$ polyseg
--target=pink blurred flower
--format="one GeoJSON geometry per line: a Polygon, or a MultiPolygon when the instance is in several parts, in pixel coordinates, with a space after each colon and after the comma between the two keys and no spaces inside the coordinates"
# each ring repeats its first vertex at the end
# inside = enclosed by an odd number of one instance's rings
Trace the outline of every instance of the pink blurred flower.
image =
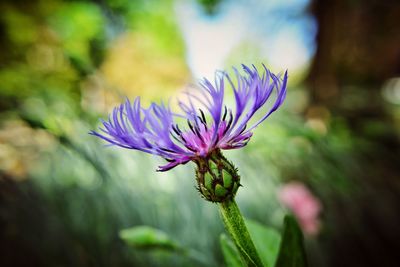
{"type": "Polygon", "coordinates": [[[308,235],[314,235],[318,234],[321,224],[319,218],[319,214],[322,210],[322,206],[318,198],[315,197],[305,185],[299,182],[291,182],[284,185],[280,190],[278,194],[279,199],[283,205],[293,212],[294,215],[297,219],[304,233],[308,235]]]}

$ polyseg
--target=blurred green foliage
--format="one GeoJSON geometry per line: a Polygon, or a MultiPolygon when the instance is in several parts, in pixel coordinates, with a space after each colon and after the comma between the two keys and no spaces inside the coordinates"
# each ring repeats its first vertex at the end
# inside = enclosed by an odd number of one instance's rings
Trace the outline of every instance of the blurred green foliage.
{"type": "Polygon", "coordinates": [[[90,51],[95,46],[91,43],[101,42],[105,34],[106,23],[101,10],[100,7],[95,4],[87,2],[72,2],[68,4],[65,4],[56,9],[52,15],[48,17],[48,24],[56,33],[63,50],[67,57],[81,68],[89,70],[94,67],[92,61],[96,60],[98,56],[90,51]]]}

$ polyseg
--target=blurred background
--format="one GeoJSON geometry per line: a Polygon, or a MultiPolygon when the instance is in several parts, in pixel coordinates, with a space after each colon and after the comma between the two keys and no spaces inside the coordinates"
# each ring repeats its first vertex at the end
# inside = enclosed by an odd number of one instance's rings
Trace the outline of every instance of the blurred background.
{"type": "Polygon", "coordinates": [[[99,118],[106,118],[109,111],[127,97],[142,96],[144,103],[177,97],[183,89],[204,76],[212,78],[215,69],[229,69],[242,63],[260,66],[263,62],[275,73],[290,70],[288,97],[283,107],[255,130],[254,136],[246,148],[225,153],[239,168],[244,187],[239,190],[237,201],[245,216],[264,224],[280,229],[284,214],[292,209],[281,193],[289,185],[307,193],[314,204],[312,224],[302,223],[310,266],[398,266],[400,211],[400,164],[399,160],[400,106],[400,1],[311,0],[266,1],[256,0],[178,0],[156,1],[134,0],[68,1],[57,0],[9,1],[0,2],[0,266],[224,266],[218,238],[223,229],[216,206],[201,199],[196,191],[192,163],[164,173],[154,172],[162,160],[139,152],[104,146],[103,142],[87,134],[99,126],[99,118]],[[205,262],[197,262],[185,256],[163,251],[143,251],[126,246],[118,236],[119,230],[136,225],[147,225],[161,229],[185,246],[197,251],[205,262]]]}

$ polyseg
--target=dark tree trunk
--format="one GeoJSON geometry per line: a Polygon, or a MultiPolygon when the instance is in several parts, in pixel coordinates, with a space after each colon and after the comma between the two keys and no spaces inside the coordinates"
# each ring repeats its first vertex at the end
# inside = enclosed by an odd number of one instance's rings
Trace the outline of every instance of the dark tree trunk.
{"type": "Polygon", "coordinates": [[[362,172],[354,172],[352,179],[358,183],[359,194],[355,196],[337,197],[333,204],[325,207],[327,222],[335,230],[320,244],[328,254],[329,266],[398,266],[398,256],[400,232],[395,227],[400,224],[398,208],[400,201],[399,160],[400,156],[399,139],[390,114],[386,112],[387,105],[382,98],[382,86],[389,79],[400,75],[400,1],[348,0],[328,0],[326,1],[314,1],[311,8],[319,27],[317,35],[317,51],[306,82],[310,88],[311,102],[306,116],[310,116],[310,110],[321,110],[314,107],[326,108],[333,114],[345,119],[355,135],[367,141],[357,148],[362,172]]]}
{"type": "Polygon", "coordinates": [[[311,8],[318,22],[317,45],[317,51],[307,81],[311,91],[312,105],[322,105],[334,112],[344,116],[352,122],[362,120],[366,117],[383,117],[383,113],[380,89],[386,80],[400,74],[400,1],[387,1],[369,0],[361,1],[339,0],[327,0],[325,1],[314,1],[311,8]]]}

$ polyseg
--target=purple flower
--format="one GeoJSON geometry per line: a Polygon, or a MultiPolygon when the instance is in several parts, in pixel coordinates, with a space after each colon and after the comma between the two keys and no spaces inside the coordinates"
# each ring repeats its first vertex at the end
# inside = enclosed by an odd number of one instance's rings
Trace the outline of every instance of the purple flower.
{"type": "Polygon", "coordinates": [[[282,104],[286,96],[287,78],[287,71],[282,78],[270,72],[265,66],[261,75],[253,65],[252,69],[243,64],[244,75],[240,74],[234,67],[235,77],[234,81],[226,72],[217,71],[214,85],[207,79],[201,80],[199,90],[186,92],[188,102],[178,102],[183,114],[176,114],[172,112],[169,105],[152,103],[148,108],[142,108],[139,97],[137,97],[132,104],[129,100],[114,109],[107,121],[102,121],[103,127],[96,131],[90,133],[99,137],[114,145],[130,149],[134,149],[160,156],[169,162],[165,165],[159,167],[159,171],[166,171],[180,164],[184,164],[190,161],[205,158],[215,151],[222,149],[235,149],[245,146],[251,137],[254,129],[282,104]],[[225,87],[228,83],[234,92],[235,109],[227,107],[224,102],[225,87]],[[272,95],[275,90],[272,107],[263,112],[259,119],[249,125],[250,119],[265,105],[272,95]],[[181,129],[176,121],[182,119],[186,120],[187,126],[181,129]]]}

